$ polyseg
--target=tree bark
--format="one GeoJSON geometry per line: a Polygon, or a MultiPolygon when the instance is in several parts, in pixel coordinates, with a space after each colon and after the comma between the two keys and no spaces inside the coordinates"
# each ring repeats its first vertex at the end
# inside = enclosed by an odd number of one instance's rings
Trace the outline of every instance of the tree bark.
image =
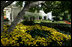
{"type": "Polygon", "coordinates": [[[26,12],[29,8],[30,3],[28,4],[26,4],[24,8],[23,8],[21,12],[19,12],[17,16],[11,24],[11,25],[8,30],[9,34],[12,30],[13,32],[13,30],[18,23],[21,18],[22,20],[24,13],[25,15],[25,10],[26,12]]]}
{"type": "Polygon", "coordinates": [[[1,10],[1,33],[3,30],[3,22],[4,18],[3,7],[1,10]]]}
{"type": "MultiPolygon", "coordinates": [[[[13,30],[19,21],[19,20],[23,18],[23,15],[25,15],[25,11],[28,11],[30,7],[40,4],[38,2],[34,3],[36,2],[31,3],[29,2],[26,4],[25,5],[21,12],[19,12],[17,16],[11,24],[11,25],[8,30],[9,34],[12,30],[13,32],[13,30]]],[[[40,3],[42,3],[41,1],[40,3]]]]}
{"type": "Polygon", "coordinates": [[[14,2],[15,1],[11,1],[5,2],[7,1],[2,1],[2,5],[4,8],[8,6],[14,2]]]}

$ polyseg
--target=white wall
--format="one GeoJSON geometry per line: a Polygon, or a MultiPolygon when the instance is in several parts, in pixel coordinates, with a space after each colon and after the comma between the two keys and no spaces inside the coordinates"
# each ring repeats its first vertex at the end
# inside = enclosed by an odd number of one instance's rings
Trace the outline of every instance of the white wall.
{"type": "Polygon", "coordinates": [[[52,11],[47,13],[47,14],[42,10],[41,9],[39,13],[42,17],[43,20],[45,15],[47,20],[50,19],[48,20],[53,20],[52,17],[52,11]]]}
{"type": "Polygon", "coordinates": [[[10,19],[11,8],[5,8],[4,11],[6,11],[6,19],[7,17],[9,21],[10,19]]]}
{"type": "Polygon", "coordinates": [[[14,21],[14,20],[18,14],[21,10],[20,8],[12,8],[12,21],[14,21]]]}

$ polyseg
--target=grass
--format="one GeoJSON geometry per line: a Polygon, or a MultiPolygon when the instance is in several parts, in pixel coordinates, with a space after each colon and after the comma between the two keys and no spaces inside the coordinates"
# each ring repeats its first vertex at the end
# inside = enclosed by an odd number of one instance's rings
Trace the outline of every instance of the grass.
{"type": "Polygon", "coordinates": [[[55,21],[53,22],[49,20],[34,20],[35,23],[39,23],[43,22],[50,23],[61,23],[65,24],[65,22],[63,21],[55,21]]]}

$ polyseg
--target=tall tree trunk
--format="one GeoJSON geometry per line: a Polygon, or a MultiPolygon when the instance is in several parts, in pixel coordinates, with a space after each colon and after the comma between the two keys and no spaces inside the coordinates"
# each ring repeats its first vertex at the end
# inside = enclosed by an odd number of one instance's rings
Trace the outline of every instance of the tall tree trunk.
{"type": "Polygon", "coordinates": [[[23,17],[24,14],[25,16],[25,10],[26,12],[29,8],[29,5],[31,4],[26,4],[24,8],[23,7],[22,11],[19,12],[17,16],[11,24],[11,25],[8,30],[9,34],[12,30],[13,32],[13,30],[18,23],[20,19],[21,20],[23,17]]]}
{"type": "Polygon", "coordinates": [[[3,30],[3,22],[4,18],[3,7],[1,10],[1,33],[3,30]]]}
{"type": "Polygon", "coordinates": [[[25,11],[28,11],[29,8],[33,6],[35,6],[39,4],[42,3],[44,3],[44,1],[42,1],[39,3],[39,1],[35,2],[34,2],[30,4],[30,2],[29,2],[26,4],[25,5],[21,12],[19,12],[17,16],[11,24],[11,25],[8,30],[9,34],[12,30],[13,32],[13,30],[19,21],[19,20],[23,18],[23,15],[25,15],[25,11]]]}

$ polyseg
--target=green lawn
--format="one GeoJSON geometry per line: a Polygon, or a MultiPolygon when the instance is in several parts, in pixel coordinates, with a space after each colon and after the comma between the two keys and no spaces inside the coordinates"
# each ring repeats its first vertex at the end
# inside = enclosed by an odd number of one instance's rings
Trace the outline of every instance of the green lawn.
{"type": "Polygon", "coordinates": [[[54,22],[47,20],[34,20],[35,23],[47,22],[48,23],[64,23],[65,25],[65,22],[63,21],[54,21],[54,22]]]}

